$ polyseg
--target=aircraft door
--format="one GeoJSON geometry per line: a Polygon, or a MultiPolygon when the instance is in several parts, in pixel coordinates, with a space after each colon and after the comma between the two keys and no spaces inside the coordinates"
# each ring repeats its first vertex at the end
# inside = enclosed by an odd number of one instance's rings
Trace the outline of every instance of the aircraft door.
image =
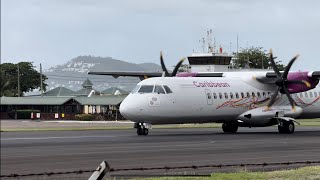
{"type": "Polygon", "coordinates": [[[212,105],[213,103],[213,99],[211,91],[209,89],[205,89],[205,94],[207,102],[208,105],[212,105]]]}

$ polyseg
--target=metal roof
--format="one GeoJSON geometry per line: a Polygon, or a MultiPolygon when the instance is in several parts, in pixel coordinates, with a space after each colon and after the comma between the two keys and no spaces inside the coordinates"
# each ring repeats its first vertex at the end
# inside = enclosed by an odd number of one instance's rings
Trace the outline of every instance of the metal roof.
{"type": "Polygon", "coordinates": [[[85,105],[118,105],[124,100],[127,95],[110,95],[108,96],[101,96],[83,97],[75,97],[74,99],[80,103],[80,104],[85,105]]]}
{"type": "Polygon", "coordinates": [[[61,105],[73,98],[69,97],[39,97],[35,96],[33,97],[1,97],[1,105],[61,105]]]}
{"type": "Polygon", "coordinates": [[[113,94],[114,95],[117,90],[122,94],[129,94],[129,93],[117,87],[111,87],[102,91],[101,92],[101,93],[106,94],[113,94]]]}
{"type": "Polygon", "coordinates": [[[44,93],[42,94],[45,96],[73,96],[71,95],[75,94],[75,92],[71,90],[64,87],[59,87],[55,88],[51,90],[44,93]]]}

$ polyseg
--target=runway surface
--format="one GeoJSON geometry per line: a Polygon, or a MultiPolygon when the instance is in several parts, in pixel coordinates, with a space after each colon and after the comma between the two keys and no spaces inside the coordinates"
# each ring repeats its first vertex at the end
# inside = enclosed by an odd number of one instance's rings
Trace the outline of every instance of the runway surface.
{"type": "MultiPolygon", "coordinates": [[[[1,132],[1,175],[5,175],[14,173],[18,174],[52,172],[80,170],[94,169],[105,159],[112,168],[126,168],[151,167],[201,165],[218,164],[251,163],[302,161],[320,160],[320,127],[297,127],[295,133],[290,135],[279,134],[276,127],[270,127],[268,128],[239,128],[239,132],[235,134],[224,134],[220,128],[170,129],[152,129],[148,136],[137,136],[135,129],[130,130],[70,131],[22,132],[1,132]]],[[[175,171],[167,170],[150,172],[146,171],[127,171],[110,173],[114,176],[148,175],[152,174],[165,175],[194,174],[207,174],[217,170],[213,169],[184,169],[175,171]]],[[[84,178],[88,178],[88,173],[84,178]]]]}

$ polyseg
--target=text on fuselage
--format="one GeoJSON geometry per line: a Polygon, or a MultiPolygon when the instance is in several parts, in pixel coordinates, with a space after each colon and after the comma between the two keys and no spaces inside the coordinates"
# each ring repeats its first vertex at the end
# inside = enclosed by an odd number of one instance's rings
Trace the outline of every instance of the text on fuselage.
{"type": "Polygon", "coordinates": [[[205,81],[201,82],[193,81],[193,84],[197,87],[229,87],[231,86],[227,83],[216,83],[209,81],[211,82],[205,81]]]}

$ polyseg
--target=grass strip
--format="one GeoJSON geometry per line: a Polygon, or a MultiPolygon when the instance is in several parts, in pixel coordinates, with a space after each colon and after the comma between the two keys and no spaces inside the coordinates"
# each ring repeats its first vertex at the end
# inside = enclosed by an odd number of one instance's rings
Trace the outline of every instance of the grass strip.
{"type": "Polygon", "coordinates": [[[212,175],[208,177],[198,176],[192,176],[190,177],[186,176],[176,177],[178,176],[172,177],[168,176],[168,177],[143,178],[143,180],[186,180],[184,179],[191,180],[237,180],[241,179],[250,180],[302,180],[300,179],[307,180],[311,180],[320,179],[320,166],[309,166],[307,167],[303,167],[296,169],[284,170],[265,172],[251,172],[243,170],[238,171],[240,172],[230,173],[216,173],[210,174],[212,175]]]}

